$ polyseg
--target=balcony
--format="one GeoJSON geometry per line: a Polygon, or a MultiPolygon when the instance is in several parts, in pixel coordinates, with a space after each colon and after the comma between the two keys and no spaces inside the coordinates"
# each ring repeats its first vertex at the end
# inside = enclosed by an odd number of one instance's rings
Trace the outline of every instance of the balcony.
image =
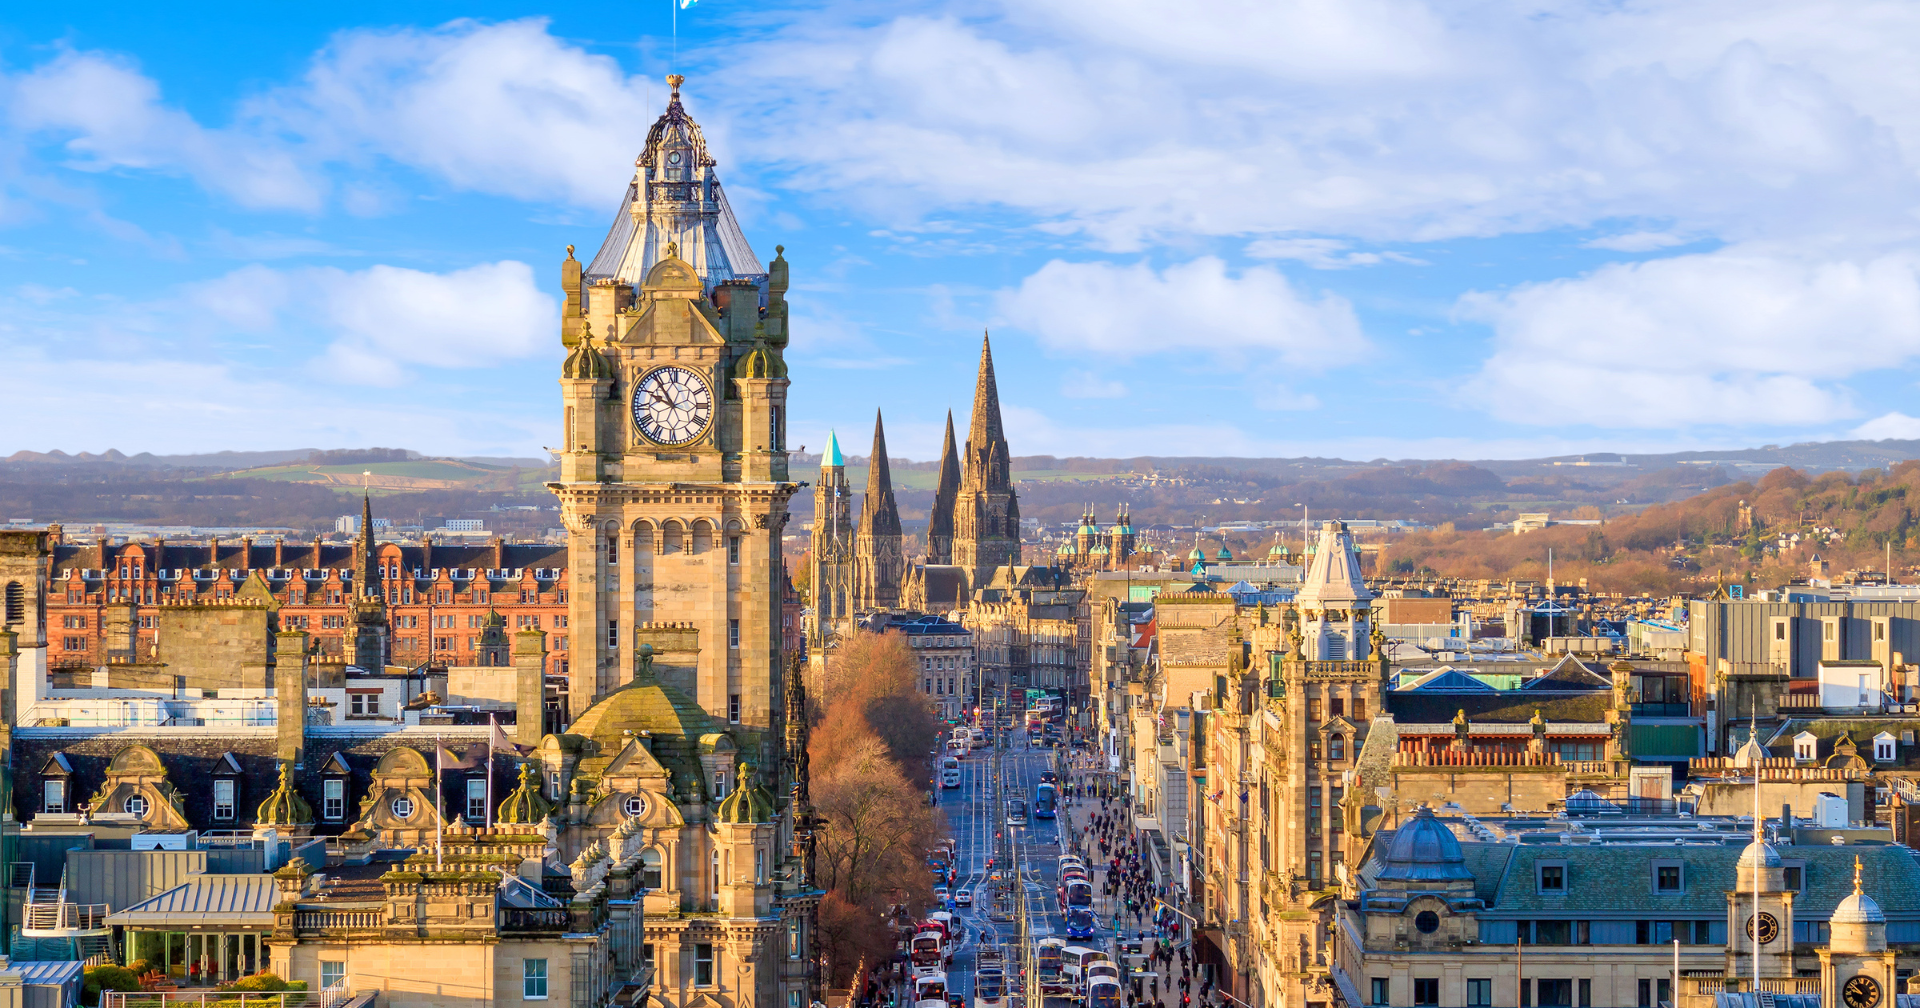
{"type": "Polygon", "coordinates": [[[296,931],[305,932],[329,930],[353,930],[379,928],[385,925],[385,911],[381,909],[330,909],[326,910],[297,910],[294,915],[294,924],[296,931]]]}
{"type": "Polygon", "coordinates": [[[502,908],[499,926],[500,932],[539,932],[544,931],[563,932],[568,930],[568,912],[564,909],[502,908]]]}

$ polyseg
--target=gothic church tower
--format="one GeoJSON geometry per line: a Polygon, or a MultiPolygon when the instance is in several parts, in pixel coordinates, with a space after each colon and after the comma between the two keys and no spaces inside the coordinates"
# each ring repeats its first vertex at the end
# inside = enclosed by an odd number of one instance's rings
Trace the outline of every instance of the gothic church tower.
{"type": "Polygon", "coordinates": [[[814,493],[814,517],[810,540],[809,575],[812,597],[807,635],[809,649],[823,649],[834,637],[851,631],[851,617],[854,606],[853,559],[855,540],[851,511],[851,492],[845,473],[844,460],[835,434],[830,431],[828,444],[822,456],[820,475],[814,493]]]}
{"type": "Polygon", "coordinates": [[[1019,565],[1021,553],[1018,502],[1012,486],[1010,454],[1002,423],[989,341],[984,337],[969,432],[962,463],[961,480],[953,511],[954,534],[952,563],[967,572],[970,589],[989,584],[997,567],[1019,565]]]}
{"type": "Polygon", "coordinates": [[[899,605],[901,583],[905,568],[900,520],[891,482],[881,414],[876,410],[873,445],[869,461],[868,479],[855,539],[854,590],[856,608],[862,610],[891,609],[899,605]]]}

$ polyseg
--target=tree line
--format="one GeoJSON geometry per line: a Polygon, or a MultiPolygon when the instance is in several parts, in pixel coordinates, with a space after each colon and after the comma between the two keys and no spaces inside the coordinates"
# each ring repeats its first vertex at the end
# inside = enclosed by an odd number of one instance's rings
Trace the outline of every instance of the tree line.
{"type": "Polygon", "coordinates": [[[849,987],[861,961],[870,966],[889,960],[894,952],[893,936],[886,922],[888,907],[904,903],[917,915],[929,909],[933,896],[926,854],[949,833],[944,815],[929,802],[931,760],[943,727],[928,697],[918,690],[918,665],[903,634],[859,631],[832,648],[809,686],[811,794],[816,813],[827,822],[816,852],[816,881],[826,893],[820,906],[817,936],[823,959],[823,977],[830,987],[849,987]]]}

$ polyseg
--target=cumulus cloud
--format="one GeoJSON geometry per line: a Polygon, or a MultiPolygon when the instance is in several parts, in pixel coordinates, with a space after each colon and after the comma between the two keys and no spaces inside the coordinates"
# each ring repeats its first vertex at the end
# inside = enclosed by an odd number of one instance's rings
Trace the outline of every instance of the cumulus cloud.
{"type": "Polygon", "coordinates": [[[1912,231],[1883,208],[1914,204],[1913,150],[1920,140],[1920,84],[1904,73],[1906,39],[1920,33],[1920,7],[1811,8],[1785,1],[1555,6],[1551,17],[1510,8],[1399,0],[1179,5],[1042,0],[960,18],[817,11],[764,42],[728,47],[718,79],[736,128],[774,138],[750,152],[794,187],[826,191],[883,213],[913,215],[931,207],[1008,206],[1121,251],[1169,235],[1321,234],[1398,241],[1494,234],[1636,217],[1672,219],[1678,229],[1735,239],[1846,226],[1912,231]]]}
{"type": "Polygon", "coordinates": [[[558,303],[536,285],[530,266],[516,261],[501,261],[439,274],[378,264],[360,272],[319,266],[281,271],[252,265],[191,288],[186,298],[233,331],[264,336],[292,328],[326,341],[326,356],[344,374],[364,383],[392,385],[404,378],[408,364],[454,369],[484,367],[531,355],[547,345],[557,331],[558,303]]]}
{"type": "Polygon", "coordinates": [[[1903,440],[1920,439],[1920,419],[1898,411],[1892,411],[1870,420],[1853,429],[1849,434],[1852,439],[1877,440],[1896,439],[1903,440]]]}
{"type": "Polygon", "coordinates": [[[1537,423],[1590,423],[1613,427],[1658,427],[1679,424],[1810,424],[1850,416],[1856,407],[1840,380],[1862,372],[1904,364],[1920,353],[1920,255],[1898,251],[1861,259],[1806,257],[1751,246],[1631,264],[1609,265],[1582,277],[1528,284],[1503,293],[1469,293],[1459,304],[1462,317],[1487,322],[1495,333],[1495,346],[1481,373],[1487,384],[1471,390],[1500,416],[1537,423]]]}
{"type": "Polygon", "coordinates": [[[1157,271],[1147,264],[1051,261],[1014,288],[996,294],[997,313],[1057,352],[1125,361],[1152,355],[1198,356],[1218,363],[1275,365],[1313,370],[1343,362],[1367,347],[1350,303],[1331,292],[1314,295],[1300,291],[1283,275],[1270,267],[1253,267],[1234,275],[1218,258],[1204,257],[1157,271]]]}
{"type": "Polygon", "coordinates": [[[530,199],[569,201],[598,209],[615,204],[648,129],[666,98],[664,85],[655,85],[650,106],[644,82],[625,73],[613,58],[588,52],[549,33],[544,18],[492,24],[462,19],[431,29],[356,30],[339,33],[314,59],[303,80],[262,100],[257,113],[302,136],[327,157],[391,160],[429,173],[458,188],[530,199]]]}
{"type": "Polygon", "coordinates": [[[203,127],[186,113],[163,102],[158,85],[124,59],[109,55],[68,51],[30,71],[0,83],[9,125],[27,137],[50,137],[61,143],[71,167],[86,170],[139,169],[191,176],[199,185],[250,208],[311,210],[319,206],[324,186],[305,170],[289,148],[278,139],[248,128],[214,129],[203,127]]]}

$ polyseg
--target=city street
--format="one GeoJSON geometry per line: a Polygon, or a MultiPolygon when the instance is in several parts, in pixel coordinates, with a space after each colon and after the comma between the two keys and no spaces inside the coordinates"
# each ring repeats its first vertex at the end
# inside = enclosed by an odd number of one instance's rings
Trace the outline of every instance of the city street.
{"type": "MultiPolygon", "coordinates": [[[[1010,879],[1011,865],[987,865],[1003,832],[1016,844],[1027,879],[1025,887],[1032,938],[1065,937],[1065,922],[1057,898],[1057,858],[1062,852],[1061,833],[1084,821],[1080,800],[1064,803],[1057,819],[1028,818],[1028,825],[1009,827],[991,791],[994,749],[979,749],[962,761],[962,787],[942,790],[939,801],[953,829],[956,854],[955,894],[964,889],[973,893],[973,905],[957,907],[956,915],[965,926],[966,941],[956,949],[949,973],[950,990],[972,997],[974,962],[981,945],[1004,945],[1009,962],[1017,959],[1018,920],[996,920],[991,874],[996,871],[1010,879]]],[[[1025,731],[1011,734],[1008,748],[1002,755],[1009,798],[1031,801],[1042,772],[1053,767],[1054,750],[1027,746],[1025,731]]],[[[1110,951],[1113,937],[1106,897],[1101,895],[1106,871],[1090,864],[1095,891],[1097,930],[1092,938],[1069,939],[1070,943],[1110,951]]]]}

